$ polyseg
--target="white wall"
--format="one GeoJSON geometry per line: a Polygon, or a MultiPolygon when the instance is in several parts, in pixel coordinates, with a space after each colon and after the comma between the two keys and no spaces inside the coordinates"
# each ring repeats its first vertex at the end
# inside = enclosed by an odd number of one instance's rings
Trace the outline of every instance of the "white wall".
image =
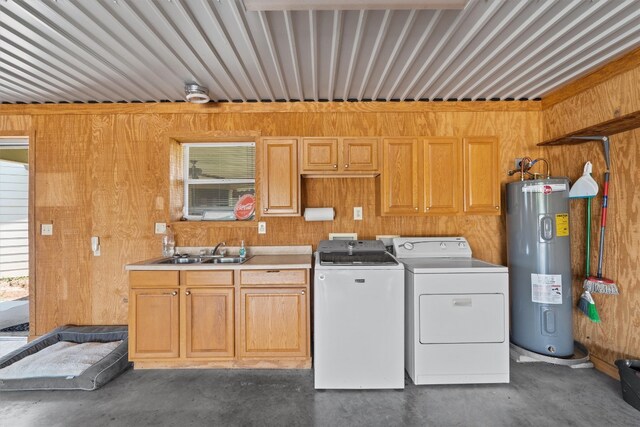
{"type": "Polygon", "coordinates": [[[0,278],[25,276],[29,276],[28,263],[29,252],[28,241],[28,171],[23,164],[0,160],[0,278]]]}

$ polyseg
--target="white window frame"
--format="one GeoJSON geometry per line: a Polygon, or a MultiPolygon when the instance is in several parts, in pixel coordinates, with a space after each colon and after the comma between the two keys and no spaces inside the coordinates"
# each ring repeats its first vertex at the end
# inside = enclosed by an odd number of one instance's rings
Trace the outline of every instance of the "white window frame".
{"type": "Polygon", "coordinates": [[[183,217],[188,220],[197,220],[201,219],[201,215],[191,215],[188,213],[189,205],[189,192],[188,190],[190,185],[209,184],[254,184],[255,191],[255,173],[253,179],[191,179],[189,176],[189,151],[191,147],[205,148],[212,147],[234,147],[247,146],[256,147],[256,142],[206,142],[204,143],[186,143],[182,144],[183,148],[183,168],[184,194],[183,217]]]}

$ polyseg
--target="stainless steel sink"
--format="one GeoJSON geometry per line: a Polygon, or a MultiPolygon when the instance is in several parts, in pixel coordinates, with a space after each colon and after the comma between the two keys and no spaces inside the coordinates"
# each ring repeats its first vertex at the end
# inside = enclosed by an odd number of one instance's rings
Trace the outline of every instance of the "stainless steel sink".
{"type": "Polygon", "coordinates": [[[239,257],[197,257],[199,256],[191,257],[186,257],[176,257],[166,258],[153,262],[153,264],[170,264],[174,265],[193,264],[237,264],[241,264],[247,261],[250,257],[243,258],[239,257]]]}
{"type": "Polygon", "coordinates": [[[185,264],[195,264],[202,263],[203,259],[199,257],[171,257],[173,258],[168,258],[160,260],[155,262],[155,264],[174,264],[178,265],[185,264]]]}
{"type": "Polygon", "coordinates": [[[214,257],[212,258],[205,259],[201,262],[205,263],[222,264],[241,264],[245,262],[250,258],[248,257],[244,258],[238,257],[214,257]]]}

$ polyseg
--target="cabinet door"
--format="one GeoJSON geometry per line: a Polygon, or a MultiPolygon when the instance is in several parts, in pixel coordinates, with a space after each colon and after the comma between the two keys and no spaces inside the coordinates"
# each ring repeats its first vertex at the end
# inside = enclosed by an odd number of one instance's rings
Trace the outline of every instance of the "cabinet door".
{"type": "Polygon", "coordinates": [[[382,213],[387,215],[402,214],[417,214],[419,209],[419,182],[418,178],[419,158],[418,153],[419,145],[418,138],[384,138],[383,145],[382,194],[382,213]]]}
{"type": "Polygon", "coordinates": [[[460,168],[461,156],[461,144],[458,138],[451,137],[435,138],[424,138],[423,151],[424,178],[423,187],[424,212],[434,214],[454,214],[460,212],[461,196],[461,172],[460,168]]]}
{"type": "Polygon", "coordinates": [[[338,169],[338,138],[302,138],[302,172],[311,171],[333,171],[338,169]]]}
{"type": "Polygon", "coordinates": [[[263,215],[288,216],[300,215],[300,205],[299,180],[297,154],[297,139],[269,138],[263,138],[263,147],[262,201],[263,215]]]}
{"type": "Polygon", "coordinates": [[[186,357],[234,357],[234,288],[189,288],[184,291],[186,336],[186,357]]]}
{"type": "Polygon", "coordinates": [[[463,139],[464,167],[464,212],[472,214],[500,214],[500,184],[498,176],[498,140],[494,137],[472,137],[463,139]]]}
{"type": "Polygon", "coordinates": [[[129,326],[130,348],[130,360],[140,359],[174,358],[179,356],[179,303],[178,288],[148,289],[131,289],[130,294],[129,326]]]}
{"type": "Polygon", "coordinates": [[[308,355],[308,319],[307,315],[308,297],[307,287],[297,288],[241,288],[240,343],[240,357],[303,357],[308,355]]]}
{"type": "Polygon", "coordinates": [[[354,171],[378,171],[378,150],[379,140],[376,138],[343,138],[343,157],[342,166],[345,172],[354,171]]]}

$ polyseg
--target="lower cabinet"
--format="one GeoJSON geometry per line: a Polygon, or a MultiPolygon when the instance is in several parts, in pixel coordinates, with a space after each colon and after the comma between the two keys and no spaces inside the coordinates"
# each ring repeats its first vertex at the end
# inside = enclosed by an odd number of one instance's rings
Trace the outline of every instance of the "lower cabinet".
{"type": "Polygon", "coordinates": [[[132,289],[129,302],[130,306],[129,327],[129,352],[131,360],[141,359],[173,358],[179,356],[179,288],[150,288],[148,289],[132,289]]]}
{"type": "Polygon", "coordinates": [[[184,293],[185,331],[185,354],[187,358],[198,357],[202,358],[219,357],[234,357],[234,288],[189,288],[184,293]]]}
{"type": "Polygon", "coordinates": [[[129,319],[130,360],[139,368],[221,367],[226,368],[310,368],[309,270],[283,270],[247,270],[244,277],[241,271],[223,270],[201,271],[166,271],[167,277],[157,271],[135,271],[130,273],[130,296],[129,319]],[[243,281],[252,285],[242,286],[243,281]]]}
{"type": "Polygon", "coordinates": [[[307,288],[241,288],[241,311],[240,330],[242,339],[240,349],[240,356],[253,357],[285,357],[306,356],[308,339],[307,326],[307,288]]]}

